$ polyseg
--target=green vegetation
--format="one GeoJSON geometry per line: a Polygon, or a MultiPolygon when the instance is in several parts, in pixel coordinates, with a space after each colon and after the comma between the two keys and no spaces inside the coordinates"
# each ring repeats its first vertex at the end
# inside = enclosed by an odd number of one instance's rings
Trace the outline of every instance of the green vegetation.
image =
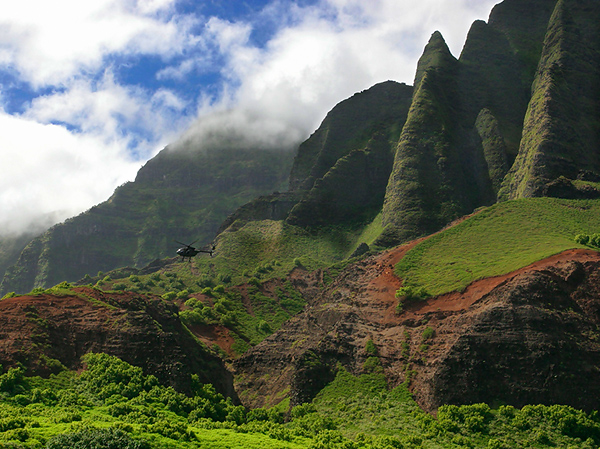
{"type": "Polygon", "coordinates": [[[185,395],[158,383],[155,377],[144,375],[141,369],[106,354],[89,354],[85,357],[86,369],[80,374],[64,371],[47,379],[24,376],[21,368],[11,369],[0,376],[0,447],[16,449],[162,449],[166,448],[205,449],[245,448],[268,449],[296,448],[321,449],[467,448],[595,448],[600,442],[600,416],[595,412],[588,414],[566,406],[529,405],[519,409],[505,405],[493,410],[485,404],[462,406],[447,405],[440,407],[435,418],[421,410],[413,400],[404,384],[390,390],[382,374],[376,372],[355,377],[339,366],[336,378],[318,394],[312,402],[296,406],[289,411],[283,407],[249,410],[216,393],[212,386],[195,383],[192,394],[185,395]]]}
{"type": "Polygon", "coordinates": [[[398,289],[395,293],[395,297],[399,300],[396,309],[396,313],[401,314],[404,310],[404,305],[408,303],[425,300],[430,296],[424,287],[413,286],[411,285],[407,285],[398,289]]]}
{"type": "Polygon", "coordinates": [[[294,289],[290,283],[286,283],[282,288],[276,287],[274,297],[269,296],[256,285],[249,285],[248,290],[250,305],[248,309],[241,301],[240,293],[236,290],[226,291],[222,284],[209,291],[213,299],[212,304],[193,298],[186,301],[186,308],[180,312],[181,319],[189,327],[208,325],[222,325],[230,329],[230,335],[237,341],[233,349],[239,354],[257,344],[276,330],[280,328],[284,321],[300,312],[306,303],[303,297],[294,289]]]}
{"type": "Polygon", "coordinates": [[[580,234],[592,234],[600,228],[600,200],[568,200],[548,198],[533,198],[500,203],[483,210],[459,224],[429,238],[412,249],[396,266],[396,272],[406,285],[423,288],[432,296],[465,288],[468,284],[478,279],[505,274],[568,249],[584,247],[574,241],[574,236],[580,234]]]}
{"type": "Polygon", "coordinates": [[[600,233],[595,233],[590,235],[586,234],[580,234],[576,235],[574,240],[576,244],[588,246],[596,248],[600,248],[600,233]]]}
{"type": "Polygon", "coordinates": [[[359,244],[358,240],[361,229],[346,229],[339,227],[326,228],[310,231],[278,221],[267,221],[251,222],[234,233],[226,233],[220,236],[217,256],[210,260],[198,259],[199,265],[208,267],[209,263],[213,264],[219,272],[229,273],[234,283],[241,279],[244,272],[259,279],[267,279],[273,277],[283,277],[296,266],[301,266],[309,270],[324,268],[349,256],[359,244]]]}
{"type": "Polygon", "coordinates": [[[114,270],[104,277],[89,278],[95,285],[105,290],[123,290],[160,295],[167,294],[169,299],[173,299],[172,291],[179,297],[198,293],[209,294],[207,288],[213,288],[218,285],[236,285],[242,283],[249,283],[259,287],[262,282],[275,278],[284,278],[293,268],[303,268],[310,271],[322,268],[328,268],[331,277],[335,277],[340,270],[350,262],[348,258],[363,241],[371,245],[380,222],[380,218],[365,228],[357,227],[331,227],[308,230],[279,221],[268,220],[249,222],[235,232],[225,232],[219,236],[215,256],[209,257],[200,255],[191,261],[166,264],[164,268],[150,275],[132,274],[132,269],[124,269],[114,270]]]}
{"type": "MultiPolygon", "coordinates": [[[[302,311],[307,302],[289,281],[276,283],[271,289],[264,289],[260,281],[256,278],[249,279],[246,289],[249,303],[243,302],[239,288],[226,288],[222,283],[211,287],[204,287],[208,283],[213,286],[213,280],[199,279],[190,272],[190,263],[175,265],[184,269],[181,276],[176,272],[154,273],[150,275],[136,275],[125,278],[98,282],[94,288],[103,293],[114,291],[131,291],[141,294],[160,294],[165,301],[177,301],[183,305],[179,315],[181,320],[187,327],[192,329],[197,326],[226,326],[236,342],[233,349],[236,354],[241,354],[280,328],[285,321],[302,311]]],[[[103,307],[115,309],[115,306],[91,297],[85,291],[64,282],[48,289],[36,288],[29,294],[34,295],[50,294],[61,296],[70,295],[103,307]]],[[[32,310],[26,315],[32,320],[38,320],[36,311],[32,310]]]]}

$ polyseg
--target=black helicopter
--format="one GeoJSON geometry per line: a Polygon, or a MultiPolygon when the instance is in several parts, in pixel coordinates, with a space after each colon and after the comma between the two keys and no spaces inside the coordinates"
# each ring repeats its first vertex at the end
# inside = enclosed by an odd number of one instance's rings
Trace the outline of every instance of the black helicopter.
{"type": "Polygon", "coordinates": [[[174,241],[184,246],[180,248],[175,252],[182,257],[183,262],[187,257],[191,262],[191,258],[195,256],[199,253],[208,253],[212,257],[215,250],[215,244],[209,249],[197,249],[192,246],[196,241],[195,241],[190,244],[186,244],[178,241],[174,241]]]}

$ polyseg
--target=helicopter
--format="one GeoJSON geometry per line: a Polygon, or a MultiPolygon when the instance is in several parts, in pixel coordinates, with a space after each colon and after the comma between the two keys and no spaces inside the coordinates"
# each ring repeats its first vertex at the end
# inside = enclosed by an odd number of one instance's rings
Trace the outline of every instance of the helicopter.
{"type": "Polygon", "coordinates": [[[175,242],[185,246],[177,249],[176,253],[182,257],[182,261],[185,261],[185,258],[189,258],[190,262],[192,257],[196,256],[199,253],[208,253],[212,257],[215,250],[215,246],[214,243],[210,249],[197,249],[192,246],[197,240],[190,244],[186,244],[179,241],[175,240],[175,242]]]}

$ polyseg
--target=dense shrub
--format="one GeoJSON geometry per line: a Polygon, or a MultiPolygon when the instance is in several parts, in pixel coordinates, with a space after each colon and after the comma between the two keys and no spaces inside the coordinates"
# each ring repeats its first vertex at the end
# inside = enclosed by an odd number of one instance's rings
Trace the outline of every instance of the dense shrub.
{"type": "Polygon", "coordinates": [[[22,368],[18,367],[19,368],[11,368],[5,373],[0,376],[0,391],[5,392],[10,394],[14,394],[18,392],[22,392],[26,387],[26,382],[24,378],[24,372],[22,368]]]}
{"type": "Polygon", "coordinates": [[[173,300],[177,297],[177,293],[173,292],[174,291],[169,291],[162,295],[162,298],[169,301],[173,300]]]}
{"type": "Polygon", "coordinates": [[[404,286],[400,288],[396,291],[395,295],[397,299],[402,299],[406,301],[416,301],[425,299],[430,296],[424,287],[410,286],[404,286]]]}
{"type": "Polygon", "coordinates": [[[370,339],[366,342],[365,347],[365,349],[366,353],[372,356],[378,356],[379,354],[378,350],[372,339],[370,339]]]}
{"type": "Polygon", "coordinates": [[[434,329],[430,327],[428,327],[423,331],[422,336],[422,340],[425,341],[426,341],[433,337],[435,333],[434,329]]]}
{"type": "Polygon", "coordinates": [[[579,234],[575,236],[574,241],[579,244],[593,247],[600,248],[600,233],[595,233],[590,235],[584,234],[579,234]]]}
{"type": "Polygon", "coordinates": [[[176,298],[179,299],[187,300],[189,298],[190,292],[186,289],[182,290],[176,294],[176,298]]]}
{"type": "Polygon", "coordinates": [[[88,368],[81,374],[80,380],[85,389],[102,399],[106,399],[116,394],[129,398],[139,395],[143,391],[147,391],[159,383],[155,376],[144,376],[141,368],[133,366],[123,361],[116,357],[101,353],[90,353],[82,357],[88,368]]]}
{"type": "Polygon", "coordinates": [[[100,429],[89,427],[76,432],[57,435],[52,438],[47,442],[46,449],[150,449],[151,447],[147,441],[134,439],[122,430],[113,428],[104,429],[100,429]]]}

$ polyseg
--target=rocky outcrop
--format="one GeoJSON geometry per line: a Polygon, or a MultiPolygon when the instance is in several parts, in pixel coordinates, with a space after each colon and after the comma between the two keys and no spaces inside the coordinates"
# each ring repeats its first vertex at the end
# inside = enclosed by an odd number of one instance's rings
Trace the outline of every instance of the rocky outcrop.
{"type": "Polygon", "coordinates": [[[356,375],[372,368],[372,363],[364,364],[374,354],[366,348],[370,339],[376,346],[380,363],[391,385],[407,382],[420,405],[431,412],[442,404],[499,403],[520,406],[530,403],[561,403],[588,410],[600,408],[600,254],[594,251],[570,250],[510,274],[475,282],[462,292],[455,292],[414,304],[399,315],[395,313],[396,300],[393,296],[401,281],[393,275],[393,266],[407,248],[399,249],[366,259],[349,267],[298,316],[235,362],[236,382],[244,403],[251,406],[270,406],[288,395],[294,404],[309,400],[333,377],[339,363],[356,375]]]}
{"type": "Polygon", "coordinates": [[[436,336],[430,343],[426,353],[422,357],[413,381],[413,388],[418,401],[427,409],[434,409],[445,403],[463,404],[482,402],[493,404],[507,403],[518,406],[535,403],[564,404],[587,410],[597,409],[600,405],[597,398],[600,391],[600,288],[598,282],[600,275],[600,258],[595,254],[590,260],[573,253],[568,257],[525,271],[503,281],[460,313],[434,314],[428,324],[435,330],[436,336]]]}
{"type": "Polygon", "coordinates": [[[153,374],[163,383],[187,392],[191,385],[191,374],[198,374],[202,383],[212,383],[218,391],[228,396],[236,397],[232,387],[232,377],[218,357],[210,352],[192,336],[179,319],[177,306],[160,298],[130,293],[107,293],[87,287],[77,287],[68,292],[64,290],[55,294],[48,293],[32,296],[19,296],[0,300],[0,364],[6,368],[19,363],[26,367],[29,374],[46,375],[65,367],[72,370],[81,369],[81,357],[88,352],[105,353],[116,356],[131,364],[142,367],[147,374],[153,374]]]}

